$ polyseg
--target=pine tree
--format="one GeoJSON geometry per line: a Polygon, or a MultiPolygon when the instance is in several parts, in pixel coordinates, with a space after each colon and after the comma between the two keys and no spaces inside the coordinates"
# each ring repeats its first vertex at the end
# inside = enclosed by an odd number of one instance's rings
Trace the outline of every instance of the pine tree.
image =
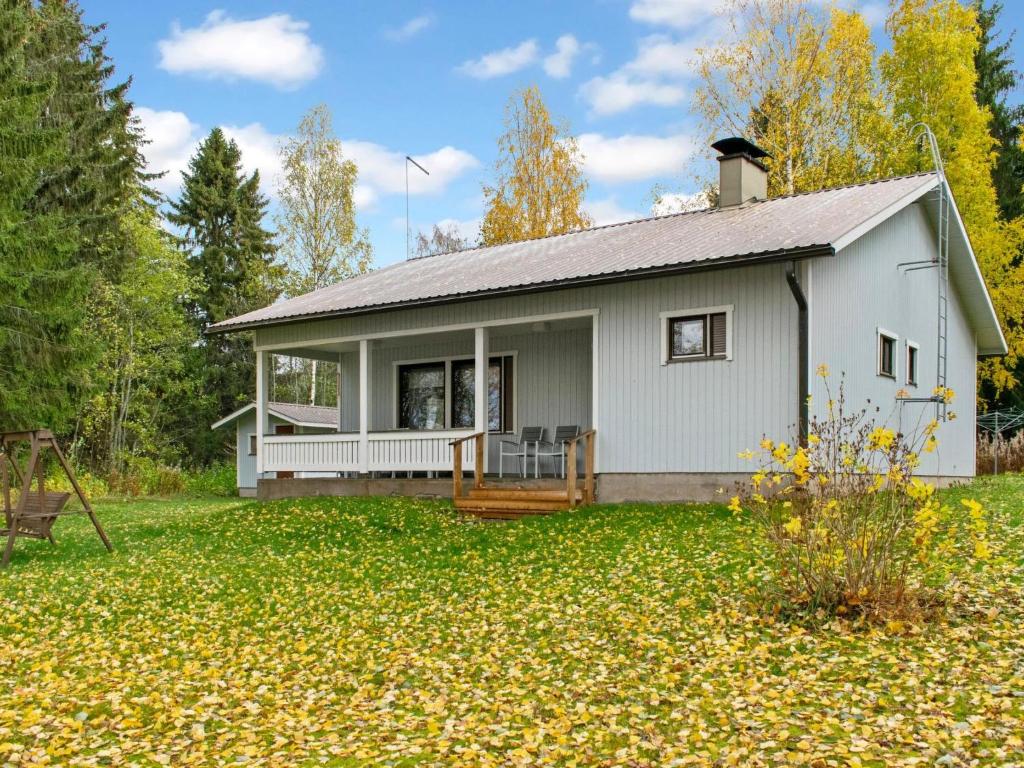
{"type": "MultiPolygon", "coordinates": [[[[183,177],[183,189],[179,200],[171,203],[170,222],[180,228],[182,244],[195,289],[187,308],[198,335],[210,324],[271,304],[279,296],[282,271],[276,262],[273,235],[262,227],[268,201],[259,191],[259,174],[244,177],[239,146],[216,127],[196,150],[183,177]]],[[[250,341],[244,334],[201,337],[189,364],[199,373],[199,397],[191,405],[195,422],[208,424],[254,398],[255,360],[250,341]]],[[[189,450],[194,459],[202,463],[218,457],[223,448],[223,437],[196,429],[190,436],[189,450]]]]}

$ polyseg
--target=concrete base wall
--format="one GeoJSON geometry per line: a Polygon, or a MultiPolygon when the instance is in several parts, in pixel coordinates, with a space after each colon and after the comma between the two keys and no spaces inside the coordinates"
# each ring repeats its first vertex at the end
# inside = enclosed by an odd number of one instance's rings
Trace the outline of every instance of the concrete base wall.
{"type": "MultiPolygon", "coordinates": [[[[685,502],[713,502],[726,503],[739,484],[749,483],[749,473],[605,473],[596,478],[597,503],[645,502],[656,503],[685,502]]],[[[452,482],[450,478],[327,478],[259,479],[255,495],[261,500],[327,496],[403,496],[427,498],[452,498],[452,482]]],[[[511,487],[555,489],[564,487],[561,481],[549,478],[531,479],[487,477],[487,485],[507,485],[511,487]]],[[[972,477],[921,477],[942,487],[971,482],[972,477]]],[[[467,477],[466,488],[473,482],[467,477]]]]}
{"type": "Polygon", "coordinates": [[[727,502],[728,497],[733,494],[737,484],[750,481],[748,473],[606,473],[600,476],[597,488],[599,501],[603,503],[616,503],[632,501],[647,502],[727,502]]]}
{"type": "Polygon", "coordinates": [[[237,489],[239,497],[244,498],[257,498],[257,489],[253,487],[240,487],[237,489]]]}

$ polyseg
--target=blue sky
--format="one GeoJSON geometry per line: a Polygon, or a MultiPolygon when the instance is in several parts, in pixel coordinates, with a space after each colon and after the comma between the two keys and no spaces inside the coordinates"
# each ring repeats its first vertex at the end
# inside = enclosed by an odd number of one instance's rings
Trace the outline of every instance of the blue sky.
{"type": "MultiPolygon", "coordinates": [[[[655,184],[682,194],[694,191],[694,175],[707,168],[714,153],[700,144],[690,104],[694,83],[688,64],[694,47],[716,39],[722,20],[713,13],[714,0],[597,0],[593,2],[342,3],[330,0],[225,2],[221,0],[139,4],[104,0],[83,0],[87,21],[108,23],[109,50],[121,76],[133,76],[132,95],[152,143],[146,152],[152,169],[170,171],[160,187],[173,196],[194,144],[213,127],[220,124],[239,142],[247,167],[260,167],[266,193],[273,198],[277,143],[293,129],[306,109],[322,101],[330,107],[345,150],[360,165],[359,222],[369,228],[378,266],[405,258],[404,154],[414,155],[431,173],[429,180],[411,171],[411,230],[450,221],[474,234],[481,214],[481,183],[490,178],[505,103],[513,89],[537,83],[554,115],[568,119],[586,154],[590,189],[586,201],[597,224],[648,215],[655,184]]],[[[883,46],[884,2],[846,0],[864,11],[883,46]]],[[[1010,1],[1001,19],[1005,30],[1017,28],[1024,13],[1016,0],[1010,1]]],[[[1024,66],[1024,41],[1015,41],[1016,60],[1024,66]]]]}

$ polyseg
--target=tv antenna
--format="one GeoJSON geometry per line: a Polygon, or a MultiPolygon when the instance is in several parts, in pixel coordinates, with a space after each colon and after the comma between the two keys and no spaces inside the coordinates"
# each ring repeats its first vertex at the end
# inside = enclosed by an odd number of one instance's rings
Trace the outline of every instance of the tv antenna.
{"type": "Polygon", "coordinates": [[[410,257],[410,233],[409,202],[409,165],[410,163],[428,176],[431,174],[426,169],[411,157],[406,154],[405,173],[406,214],[406,255],[407,261],[410,257]]]}

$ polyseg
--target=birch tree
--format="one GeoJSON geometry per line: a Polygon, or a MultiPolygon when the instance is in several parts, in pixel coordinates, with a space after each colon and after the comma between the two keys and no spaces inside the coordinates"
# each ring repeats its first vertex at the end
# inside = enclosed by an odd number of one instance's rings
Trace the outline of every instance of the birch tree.
{"type": "Polygon", "coordinates": [[[769,195],[788,194],[856,181],[884,172],[885,155],[876,151],[891,129],[886,120],[875,68],[875,50],[862,15],[833,9],[827,15],[804,0],[728,0],[723,11],[728,31],[718,45],[698,50],[698,69],[701,81],[694,100],[709,140],[724,135],[744,135],[769,152],[769,195]]]}
{"type": "MultiPolygon", "coordinates": [[[[279,147],[283,173],[278,189],[280,210],[277,219],[280,247],[290,270],[288,292],[293,296],[320,289],[352,276],[368,271],[372,263],[372,250],[367,231],[357,226],[354,193],[358,175],[356,163],[344,157],[341,141],[333,134],[331,113],[326,105],[320,104],[311,109],[301,120],[296,134],[279,147]]],[[[309,380],[309,401],[316,404],[317,362],[313,360],[309,380]]]]}
{"type": "Polygon", "coordinates": [[[505,131],[498,141],[498,159],[495,165],[495,181],[493,185],[484,185],[485,213],[481,228],[482,245],[490,245],[568,232],[591,226],[591,219],[582,207],[588,183],[583,172],[583,157],[567,123],[555,125],[536,85],[512,94],[505,111],[505,131]]]}

